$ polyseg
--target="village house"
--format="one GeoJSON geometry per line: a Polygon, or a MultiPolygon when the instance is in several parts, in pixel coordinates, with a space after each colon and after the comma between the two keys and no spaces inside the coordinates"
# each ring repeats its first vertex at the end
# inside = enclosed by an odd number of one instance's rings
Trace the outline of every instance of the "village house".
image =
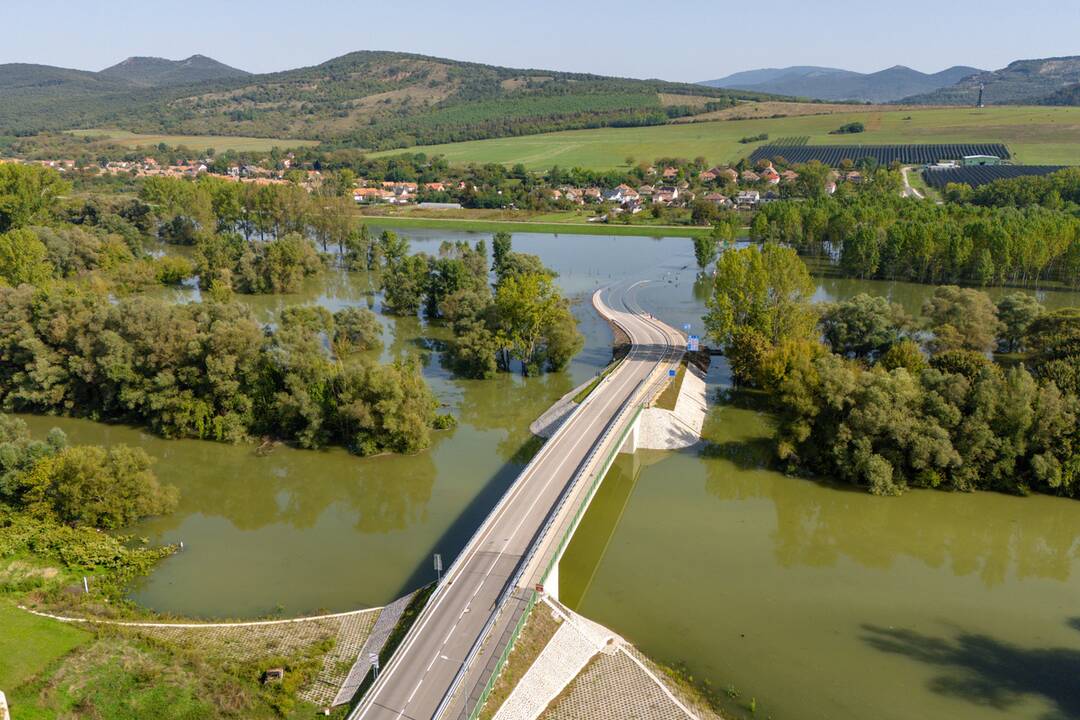
{"type": "Polygon", "coordinates": [[[717,174],[718,180],[733,183],[738,183],[739,175],[737,171],[731,168],[721,168],[717,174]]]}
{"type": "Polygon", "coordinates": [[[584,190],[584,196],[587,201],[594,202],[599,202],[602,198],[602,193],[600,189],[595,187],[591,187],[584,190]]]}
{"type": "Polygon", "coordinates": [[[760,175],[760,179],[770,185],[776,185],[780,183],[781,177],[774,168],[770,167],[764,169],[760,175]]]}
{"type": "Polygon", "coordinates": [[[740,209],[748,210],[754,208],[759,204],[761,199],[760,194],[757,190],[743,190],[736,195],[735,202],[736,206],[740,209]]]}
{"type": "Polygon", "coordinates": [[[394,196],[392,192],[380,188],[368,187],[358,188],[353,190],[353,197],[356,202],[361,203],[371,203],[388,201],[394,196]]]}
{"type": "Polygon", "coordinates": [[[732,204],[731,200],[726,196],[720,193],[714,192],[706,194],[703,198],[704,200],[713,204],[719,207],[730,207],[732,204]]]}
{"type": "Polygon", "coordinates": [[[569,202],[580,205],[584,203],[584,194],[582,190],[567,186],[560,188],[563,199],[569,202]]]}
{"type": "Polygon", "coordinates": [[[781,181],[786,184],[795,182],[799,174],[789,169],[784,171],[780,173],[781,181]]]}
{"type": "Polygon", "coordinates": [[[677,178],[679,173],[678,169],[674,167],[665,167],[662,173],[663,179],[668,180],[673,180],[677,178]]]}
{"type": "Polygon", "coordinates": [[[654,186],[646,184],[636,188],[640,198],[651,198],[655,192],[654,186]]]}
{"type": "Polygon", "coordinates": [[[750,170],[744,170],[740,175],[740,182],[745,183],[755,183],[760,181],[761,177],[756,173],[750,170]]]}

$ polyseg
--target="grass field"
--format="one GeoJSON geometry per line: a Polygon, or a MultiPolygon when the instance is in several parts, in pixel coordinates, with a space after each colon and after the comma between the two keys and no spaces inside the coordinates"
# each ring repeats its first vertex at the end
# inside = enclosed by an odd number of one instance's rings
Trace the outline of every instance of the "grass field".
{"type": "Polygon", "coordinates": [[[647,225],[631,225],[596,223],[587,224],[583,223],[522,221],[464,219],[429,217],[419,217],[404,215],[364,215],[362,220],[370,225],[382,227],[450,229],[461,231],[527,233],[632,236],[659,237],[695,237],[710,232],[711,228],[703,227],[647,225]]]}
{"type": "Polygon", "coordinates": [[[10,691],[38,674],[53,662],[91,639],[90,634],[76,627],[33,615],[5,602],[0,602],[0,689],[10,691]]]}
{"type": "Polygon", "coordinates": [[[213,148],[215,152],[223,152],[228,150],[257,152],[270,150],[276,147],[282,149],[318,145],[317,141],[306,140],[242,137],[170,135],[154,134],[140,134],[114,129],[85,129],[69,131],[74,135],[80,137],[90,136],[107,138],[111,142],[131,147],[155,145],[162,143],[171,146],[185,146],[193,149],[202,150],[213,148]]]}
{"type": "MultiPolygon", "coordinates": [[[[531,169],[546,169],[554,165],[598,169],[625,168],[625,158],[632,157],[638,162],[668,156],[692,158],[700,155],[715,163],[732,162],[746,155],[761,143],[741,144],[738,139],[767,132],[772,140],[793,136],[810,136],[810,143],[851,144],[986,142],[1005,142],[1015,156],[1014,162],[1028,164],[1080,164],[1080,107],[991,107],[982,109],[966,108],[882,111],[874,110],[810,116],[706,122],[631,128],[605,128],[428,146],[409,150],[441,154],[454,163],[476,162],[521,163],[531,169]],[[829,131],[853,120],[863,122],[867,131],[857,135],[829,135],[829,131]]],[[[384,155],[401,154],[401,149],[380,154],[384,155]]]]}

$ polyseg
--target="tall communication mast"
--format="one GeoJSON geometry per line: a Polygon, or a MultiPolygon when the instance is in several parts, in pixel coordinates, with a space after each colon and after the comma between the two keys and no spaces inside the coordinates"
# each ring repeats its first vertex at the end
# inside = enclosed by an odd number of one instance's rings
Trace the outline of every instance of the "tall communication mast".
{"type": "Polygon", "coordinates": [[[980,82],[979,90],[979,94],[977,104],[977,108],[983,108],[984,106],[983,98],[984,88],[985,87],[984,83],[980,82]]]}

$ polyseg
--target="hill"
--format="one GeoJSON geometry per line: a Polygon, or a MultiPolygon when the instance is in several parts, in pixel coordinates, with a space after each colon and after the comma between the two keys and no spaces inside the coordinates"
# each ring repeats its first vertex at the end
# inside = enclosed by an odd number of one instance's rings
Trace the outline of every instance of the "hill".
{"type": "Polygon", "coordinates": [[[198,83],[211,80],[217,80],[249,76],[248,72],[234,68],[208,57],[197,54],[183,60],[176,61],[155,57],[131,57],[98,73],[99,77],[114,79],[127,82],[133,85],[149,87],[198,83]]]}
{"type": "Polygon", "coordinates": [[[1080,56],[1071,56],[1040,59],[1018,60],[999,70],[976,73],[954,84],[935,91],[906,98],[902,102],[916,104],[940,104],[973,105],[977,103],[980,84],[984,85],[984,103],[992,104],[1077,104],[1077,92],[1068,90],[1068,86],[1080,82],[1080,56]]]}
{"type": "Polygon", "coordinates": [[[841,69],[807,66],[749,71],[704,83],[710,86],[731,88],[824,100],[849,100],[875,102],[888,102],[951,85],[972,74],[982,72],[976,68],[957,66],[932,74],[923,73],[900,65],[872,73],[860,73],[841,69]]]}
{"type": "Polygon", "coordinates": [[[763,68],[737,72],[724,77],[712,80],[701,81],[700,84],[712,87],[729,88],[747,88],[775,81],[787,77],[803,77],[832,74],[857,76],[859,74],[854,72],[840,69],[816,66],[792,66],[783,68],[763,68]]]}
{"type": "Polygon", "coordinates": [[[0,64],[0,87],[5,101],[12,98],[31,97],[45,95],[67,94],[74,97],[127,90],[130,85],[123,80],[104,76],[93,72],[42,65],[19,63],[10,64],[0,64]]]}
{"type": "MultiPolygon", "coordinates": [[[[718,110],[746,99],[772,99],[761,93],[710,88],[699,85],[530,69],[515,69],[395,52],[360,51],[315,66],[276,73],[204,80],[188,85],[165,84],[160,78],[172,77],[173,70],[156,61],[122,63],[103,73],[83,73],[67,84],[42,82],[34,94],[16,94],[0,103],[0,134],[96,127],[107,127],[142,133],[302,138],[349,146],[382,149],[577,128],[665,124],[673,117],[718,110]]],[[[0,88],[7,81],[0,66],[0,88]]]]}

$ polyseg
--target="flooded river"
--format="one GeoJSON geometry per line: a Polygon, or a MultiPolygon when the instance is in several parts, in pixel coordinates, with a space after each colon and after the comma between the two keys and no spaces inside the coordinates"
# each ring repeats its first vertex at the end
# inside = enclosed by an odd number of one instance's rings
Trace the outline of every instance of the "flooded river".
{"type": "MultiPolygon", "coordinates": [[[[769,418],[734,401],[713,407],[706,426],[710,452],[642,452],[615,463],[561,569],[565,601],[639,645],[647,653],[738,694],[734,708],[756,697],[759,717],[792,720],[848,718],[1080,718],[1080,502],[1053,498],[919,491],[897,498],[876,498],[852,489],[790,478],[768,469],[769,418]]],[[[439,349],[446,332],[415,319],[384,318],[384,359],[417,352],[436,395],[460,419],[457,429],[435,434],[432,449],[415,456],[360,459],[338,449],[307,451],[281,447],[261,458],[252,446],[163,440],[132,428],[61,418],[27,418],[36,433],[59,425],[74,442],[140,444],[157,458],[156,473],[183,493],[178,511],[129,530],[154,542],[184,541],[185,549],[132,589],[132,598],[153,609],[199,617],[246,617],[378,606],[432,578],[431,553],[452,559],[536,448],[527,425],[561,395],[595,374],[610,358],[611,332],[587,304],[593,288],[623,278],[654,280],[637,293],[642,305],[670,323],[699,329],[707,283],[695,282],[690,240],[518,234],[514,249],[537,254],[560,273],[559,283],[573,299],[587,346],[566,372],[527,380],[508,374],[487,382],[455,379],[441,367],[439,349]]],[[[267,323],[288,303],[380,306],[364,274],[331,271],[292,296],[244,298],[267,323]]],[[[933,288],[918,285],[822,278],[818,299],[840,299],[864,291],[887,295],[915,313],[933,288]]],[[[407,231],[415,249],[434,252],[443,240],[482,236],[442,231],[407,231]]],[[[727,367],[720,358],[708,374],[713,391],[727,386],[727,367]]],[[[1080,304],[1077,294],[1049,291],[1040,296],[1049,305],[1080,304]]],[[[169,291],[178,301],[192,297],[192,291],[169,291]]]]}

